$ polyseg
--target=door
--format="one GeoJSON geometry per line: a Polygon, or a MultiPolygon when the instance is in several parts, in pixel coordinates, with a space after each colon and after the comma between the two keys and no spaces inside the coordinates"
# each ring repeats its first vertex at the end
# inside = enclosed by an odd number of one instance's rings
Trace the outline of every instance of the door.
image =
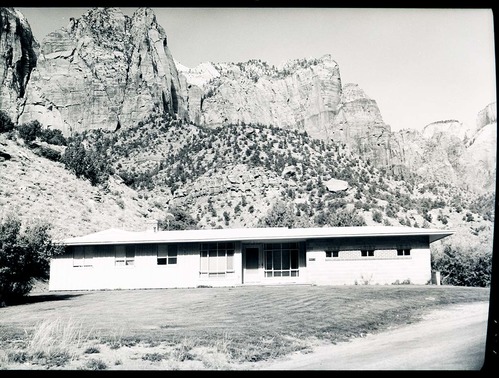
{"type": "Polygon", "coordinates": [[[263,276],[262,251],[261,246],[257,245],[243,246],[244,258],[244,268],[243,283],[258,283],[262,281],[263,276]]]}

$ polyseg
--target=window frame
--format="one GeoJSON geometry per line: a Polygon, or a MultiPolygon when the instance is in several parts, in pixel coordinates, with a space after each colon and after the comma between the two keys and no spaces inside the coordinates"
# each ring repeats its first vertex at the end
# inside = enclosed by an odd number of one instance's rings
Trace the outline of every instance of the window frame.
{"type": "Polygon", "coordinates": [[[93,251],[92,246],[72,246],[71,248],[72,256],[73,268],[88,268],[93,267],[93,251]],[[79,250],[83,251],[81,255],[84,257],[79,258],[75,258],[75,253],[78,249],[79,250]],[[77,263],[77,261],[81,261],[81,264],[77,263]]]}
{"type": "Polygon", "coordinates": [[[339,258],[339,250],[327,250],[325,251],[326,259],[328,260],[336,258],[339,258]]]}
{"type": "Polygon", "coordinates": [[[163,249],[161,245],[157,247],[157,252],[156,265],[159,266],[177,265],[178,261],[178,244],[174,243],[170,244],[164,244],[165,249],[163,249]]]}
{"type": "Polygon", "coordinates": [[[135,267],[135,262],[137,246],[134,244],[127,244],[127,245],[118,246],[122,248],[115,248],[115,255],[114,266],[122,268],[130,268],[135,267]],[[120,252],[123,251],[123,253],[120,252]],[[133,252],[132,250],[133,247],[133,252]]]}
{"type": "Polygon", "coordinates": [[[398,248],[397,251],[397,257],[411,256],[411,248],[398,248]]]}
{"type": "Polygon", "coordinates": [[[214,278],[217,277],[224,277],[235,272],[234,262],[235,250],[235,242],[208,242],[208,243],[199,243],[200,257],[200,266],[199,271],[200,277],[214,278]]]}
{"type": "Polygon", "coordinates": [[[300,259],[300,246],[298,242],[285,242],[281,243],[264,243],[263,248],[264,278],[273,278],[277,277],[282,278],[294,278],[299,277],[300,259]]]}
{"type": "Polygon", "coordinates": [[[375,249],[361,249],[361,257],[374,257],[374,253],[375,249]]]}

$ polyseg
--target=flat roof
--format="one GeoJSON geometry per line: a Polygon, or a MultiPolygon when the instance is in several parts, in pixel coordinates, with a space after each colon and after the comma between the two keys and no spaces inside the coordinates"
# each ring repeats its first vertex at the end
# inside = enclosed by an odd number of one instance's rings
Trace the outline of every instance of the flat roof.
{"type": "Polygon", "coordinates": [[[431,243],[456,233],[452,230],[445,230],[422,228],[387,226],[357,226],[352,227],[288,228],[284,227],[268,228],[239,228],[215,229],[160,231],[129,231],[113,228],[79,237],[68,238],[61,241],[61,243],[68,246],[85,245],[136,244],[159,243],[187,243],[191,242],[240,241],[264,242],[281,241],[302,241],[314,239],[360,237],[405,236],[428,236],[431,243]]]}

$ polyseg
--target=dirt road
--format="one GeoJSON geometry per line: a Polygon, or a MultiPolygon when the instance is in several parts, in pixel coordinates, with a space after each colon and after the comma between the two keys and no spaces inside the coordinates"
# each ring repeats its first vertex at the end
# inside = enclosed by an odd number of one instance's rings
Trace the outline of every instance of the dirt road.
{"type": "Polygon", "coordinates": [[[469,304],[453,305],[441,310],[434,311],[424,317],[422,321],[376,334],[370,334],[363,338],[358,338],[348,342],[318,347],[311,353],[306,354],[296,353],[287,358],[273,362],[262,363],[256,369],[273,370],[480,370],[483,365],[486,341],[487,325],[489,306],[488,301],[469,304]]]}

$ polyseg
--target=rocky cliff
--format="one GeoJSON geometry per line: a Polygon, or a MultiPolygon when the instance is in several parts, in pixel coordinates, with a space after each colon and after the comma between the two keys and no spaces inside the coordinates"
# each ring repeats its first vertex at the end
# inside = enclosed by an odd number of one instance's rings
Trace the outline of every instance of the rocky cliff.
{"type": "Polygon", "coordinates": [[[133,126],[155,113],[167,113],[185,118],[185,105],[180,93],[180,85],[176,68],[168,48],[165,31],[157,22],[154,14],[149,8],[139,8],[131,18],[114,8],[94,8],[79,19],[71,19],[67,27],[51,33],[43,40],[37,66],[33,71],[27,87],[24,105],[20,109],[19,123],[37,119],[45,126],[61,129],[66,134],[76,131],[99,128],[110,129],[133,126]]]}
{"type": "Polygon", "coordinates": [[[26,89],[31,73],[37,62],[37,51],[40,46],[33,36],[28,22],[21,13],[12,8],[0,8],[0,109],[6,112],[13,121],[17,120],[19,106],[25,94],[26,89]]]}
{"type": "Polygon", "coordinates": [[[331,133],[332,121],[338,109],[342,92],[339,67],[329,54],[319,59],[306,59],[290,61],[282,67],[276,68],[258,60],[253,60],[243,63],[205,63],[193,69],[180,68],[180,73],[183,93],[189,104],[189,117],[194,123],[213,127],[226,124],[255,123],[283,128],[305,130],[309,135],[320,138],[328,138],[331,133]]]}

